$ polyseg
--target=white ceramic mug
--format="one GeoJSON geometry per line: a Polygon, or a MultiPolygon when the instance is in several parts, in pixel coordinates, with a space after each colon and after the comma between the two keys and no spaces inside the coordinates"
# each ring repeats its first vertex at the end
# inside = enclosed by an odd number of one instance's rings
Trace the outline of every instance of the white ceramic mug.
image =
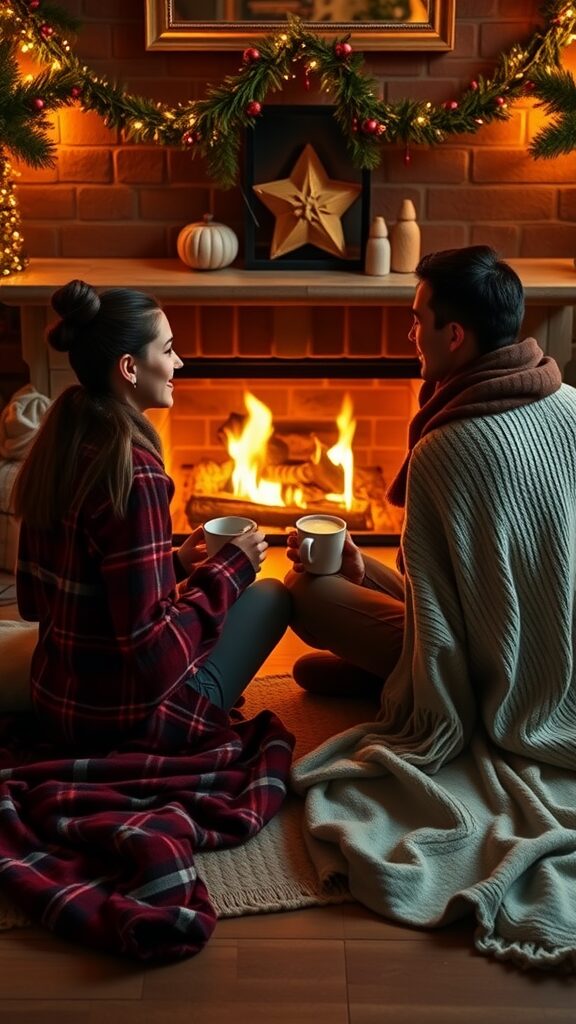
{"type": "Polygon", "coordinates": [[[299,551],[300,559],[307,572],[318,575],[331,574],[338,572],[341,567],[343,549],[346,535],[347,523],[342,519],[335,516],[320,514],[309,514],[299,519],[296,523],[298,533],[299,551]]]}
{"type": "Polygon", "coordinates": [[[208,556],[214,555],[228,542],[252,529],[257,529],[257,522],[247,517],[235,516],[225,516],[211,519],[203,524],[207,552],[208,556]]]}

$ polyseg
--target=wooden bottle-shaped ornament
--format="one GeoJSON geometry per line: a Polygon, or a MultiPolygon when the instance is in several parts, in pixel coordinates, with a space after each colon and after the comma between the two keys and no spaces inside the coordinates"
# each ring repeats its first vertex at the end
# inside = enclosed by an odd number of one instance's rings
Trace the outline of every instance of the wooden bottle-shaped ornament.
{"type": "Polygon", "coordinates": [[[391,250],[387,227],[385,220],[382,216],[376,216],[372,222],[366,248],[365,263],[365,274],[373,276],[384,276],[390,273],[391,250]]]}
{"type": "Polygon", "coordinates": [[[412,200],[404,198],[399,211],[398,220],[392,229],[391,242],[391,267],[394,272],[405,273],[410,273],[414,272],[419,261],[420,257],[421,242],[420,229],[416,221],[416,212],[412,200]]]}

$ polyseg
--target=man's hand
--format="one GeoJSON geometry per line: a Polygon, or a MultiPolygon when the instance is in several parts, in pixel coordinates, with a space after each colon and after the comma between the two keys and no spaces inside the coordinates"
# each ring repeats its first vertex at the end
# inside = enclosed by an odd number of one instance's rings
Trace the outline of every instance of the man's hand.
{"type": "MultiPolygon", "coordinates": [[[[360,551],[352,540],[347,530],[343,551],[341,568],[338,573],[353,583],[360,585],[363,581],[365,574],[365,565],[360,551]]],[[[306,571],[300,559],[299,550],[298,535],[296,531],[291,531],[287,537],[287,548],[286,553],[289,560],[293,563],[292,567],[295,572],[301,573],[306,571]]]]}

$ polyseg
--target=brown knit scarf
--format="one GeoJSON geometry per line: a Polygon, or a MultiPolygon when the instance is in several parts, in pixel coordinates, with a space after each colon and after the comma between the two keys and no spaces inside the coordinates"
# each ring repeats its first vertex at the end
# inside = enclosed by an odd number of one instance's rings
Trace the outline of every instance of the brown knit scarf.
{"type": "Polygon", "coordinates": [[[460,371],[440,382],[424,381],[419,394],[420,409],[409,424],[408,453],[400,469],[387,491],[387,498],[394,506],[403,507],[405,503],[408,468],[412,451],[417,442],[430,431],[453,420],[498,414],[541,399],[556,392],[563,381],[557,364],[551,357],[545,356],[534,338],[530,337],[524,340],[487,353],[465,366],[460,371]]]}

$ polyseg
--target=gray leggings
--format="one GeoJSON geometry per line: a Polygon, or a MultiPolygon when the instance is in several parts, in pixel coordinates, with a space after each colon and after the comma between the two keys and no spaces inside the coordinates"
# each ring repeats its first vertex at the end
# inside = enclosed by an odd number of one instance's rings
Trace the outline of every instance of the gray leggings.
{"type": "Polygon", "coordinates": [[[254,583],[245,590],[228,612],[220,638],[207,659],[187,683],[212,702],[225,710],[230,709],[283,635],[291,619],[292,603],[289,592],[279,580],[266,579],[254,583]]]}

